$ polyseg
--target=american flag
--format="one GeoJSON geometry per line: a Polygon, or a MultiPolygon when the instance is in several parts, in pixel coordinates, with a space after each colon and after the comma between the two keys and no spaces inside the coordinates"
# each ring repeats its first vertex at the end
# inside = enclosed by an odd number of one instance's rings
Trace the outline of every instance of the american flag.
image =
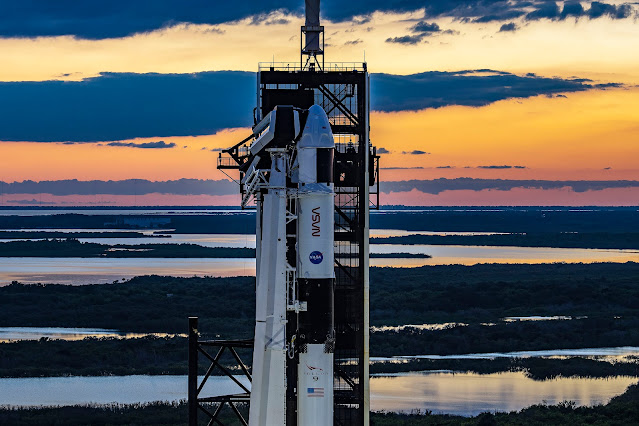
{"type": "Polygon", "coordinates": [[[307,388],[307,396],[310,397],[324,397],[324,388],[307,388]]]}

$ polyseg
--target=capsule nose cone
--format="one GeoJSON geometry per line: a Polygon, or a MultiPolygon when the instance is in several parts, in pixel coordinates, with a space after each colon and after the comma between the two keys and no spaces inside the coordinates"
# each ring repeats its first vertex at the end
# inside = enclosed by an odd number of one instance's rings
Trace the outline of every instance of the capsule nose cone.
{"type": "Polygon", "coordinates": [[[334,143],[333,136],[328,118],[322,107],[318,105],[314,105],[310,107],[306,123],[298,146],[301,148],[334,148],[334,143]]]}

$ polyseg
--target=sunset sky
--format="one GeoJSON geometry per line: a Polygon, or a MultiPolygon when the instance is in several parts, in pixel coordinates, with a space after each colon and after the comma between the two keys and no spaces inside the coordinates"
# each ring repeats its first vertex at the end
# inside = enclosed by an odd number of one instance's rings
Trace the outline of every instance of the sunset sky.
{"type": "MultiPolygon", "coordinates": [[[[382,204],[432,205],[639,205],[639,4],[622,2],[560,2],[510,0],[382,0],[322,1],[322,23],[326,29],[326,61],[367,62],[371,77],[371,142],[381,150],[382,204]]],[[[241,2],[154,0],[96,2],[65,0],[7,0],[0,3],[0,205],[237,205],[236,187],[214,168],[218,152],[248,135],[255,99],[255,74],[259,62],[298,62],[303,1],[241,2]]]]}

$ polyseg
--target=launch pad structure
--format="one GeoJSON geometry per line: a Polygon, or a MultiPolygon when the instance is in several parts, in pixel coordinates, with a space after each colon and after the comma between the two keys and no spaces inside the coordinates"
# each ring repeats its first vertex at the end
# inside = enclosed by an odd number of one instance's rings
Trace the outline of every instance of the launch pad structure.
{"type": "MultiPolygon", "coordinates": [[[[368,425],[370,408],[369,393],[369,210],[379,207],[379,157],[369,141],[369,77],[366,63],[324,63],[323,27],[319,25],[319,1],[306,1],[307,24],[301,28],[302,43],[300,63],[260,63],[257,75],[257,91],[253,134],[221,153],[217,165],[218,169],[238,171],[243,208],[257,208],[257,268],[260,275],[260,239],[272,224],[264,222],[263,204],[267,191],[256,190],[256,180],[249,175],[255,174],[255,147],[264,133],[263,124],[278,111],[293,109],[302,122],[313,105],[319,105],[326,114],[335,143],[332,167],[331,188],[334,193],[333,219],[334,277],[334,336],[328,340],[333,346],[333,425],[368,425]]],[[[196,319],[189,319],[189,425],[197,425],[198,412],[205,414],[209,424],[222,424],[217,416],[226,405],[236,413],[242,424],[260,424],[243,418],[238,409],[238,404],[254,401],[249,389],[232,376],[239,371],[250,381],[253,377],[234,349],[254,347],[251,340],[199,341],[196,319]],[[246,391],[240,394],[209,397],[202,396],[203,385],[217,367],[246,391]],[[226,351],[238,361],[238,369],[233,373],[220,364],[220,355],[226,351]],[[211,363],[204,379],[198,384],[198,353],[211,363]],[[218,348],[218,355],[213,356],[208,353],[211,347],[218,348]]],[[[292,347],[300,326],[300,312],[307,308],[288,304],[286,311],[286,381],[285,390],[286,409],[286,425],[309,424],[298,417],[299,369],[301,350],[292,347]]],[[[299,244],[295,237],[299,225],[295,202],[286,207],[285,234],[287,291],[298,291],[294,254],[299,244]]],[[[274,163],[279,154],[277,149],[267,149],[274,163]]],[[[278,118],[275,128],[283,126],[284,119],[278,118]]]]}

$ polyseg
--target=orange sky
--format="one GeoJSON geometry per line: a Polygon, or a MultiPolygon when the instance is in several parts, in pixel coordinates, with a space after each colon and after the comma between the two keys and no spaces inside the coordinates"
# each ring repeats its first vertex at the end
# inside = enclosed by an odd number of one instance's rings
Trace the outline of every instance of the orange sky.
{"type": "MultiPolygon", "coordinates": [[[[412,112],[373,113],[371,119],[371,138],[374,145],[385,148],[392,153],[382,155],[382,167],[423,167],[415,170],[382,170],[384,180],[424,179],[464,177],[565,180],[596,180],[639,179],[639,88],[599,90],[569,94],[564,98],[549,98],[542,96],[521,100],[504,100],[482,108],[456,106],[412,112]],[[476,168],[491,165],[525,166],[525,169],[496,170],[476,168]],[[401,154],[413,150],[427,151],[425,155],[401,154]],[[450,169],[437,169],[444,166],[454,166],[450,169]]],[[[210,149],[230,146],[248,135],[249,129],[232,129],[208,136],[163,138],[167,143],[174,142],[178,147],[167,149],[144,149],[125,147],[112,147],[95,143],[76,144],[9,142],[0,143],[0,158],[9,159],[0,169],[0,181],[76,179],[83,180],[113,180],[133,178],[160,180],[187,178],[220,179],[225,177],[215,169],[217,154],[210,149]]],[[[133,142],[154,141],[158,138],[129,140],[133,142]]]]}
{"type": "MultiPolygon", "coordinates": [[[[474,24],[446,18],[431,20],[451,32],[438,34],[413,47],[387,43],[387,38],[404,34],[422,17],[422,10],[411,13],[374,13],[369,24],[346,21],[338,23],[327,22],[327,61],[368,61],[369,71],[406,74],[431,70],[441,71],[486,68],[519,73],[533,72],[543,76],[582,77],[602,82],[625,82],[625,88],[569,93],[566,98],[539,97],[501,101],[479,108],[455,106],[411,112],[384,113],[374,112],[371,116],[371,142],[392,152],[382,156],[382,167],[404,169],[382,170],[383,180],[431,179],[460,177],[557,180],[639,180],[639,55],[634,54],[639,34],[637,19],[613,19],[517,22],[519,30],[513,33],[499,33],[500,23],[474,24]],[[523,169],[482,169],[478,166],[523,166],[523,169]],[[429,152],[423,155],[402,154],[415,150],[429,152]]],[[[195,72],[209,70],[256,70],[258,60],[298,61],[300,17],[275,14],[273,18],[287,18],[289,23],[249,25],[249,19],[214,26],[181,24],[127,37],[101,40],[84,40],[72,37],[0,38],[0,81],[67,79],[77,80],[104,72],[195,72]]],[[[225,176],[215,169],[216,153],[210,149],[227,147],[244,138],[249,129],[230,129],[213,135],[193,137],[172,137],[168,135],[130,141],[142,143],[161,139],[178,147],[169,149],[143,149],[92,143],[67,145],[58,143],[0,142],[0,181],[74,179],[99,180],[138,178],[157,180],[188,178],[221,179],[225,176]]],[[[611,191],[594,194],[577,194],[572,199],[559,190],[545,193],[549,204],[562,199],[585,203],[600,202],[639,203],[636,191],[611,191]]],[[[541,203],[545,198],[533,192],[508,194],[484,193],[463,194],[418,197],[423,203],[454,202],[479,196],[487,202],[503,202],[514,196],[541,203]]],[[[383,203],[412,202],[414,194],[393,194],[383,203]]]]}

